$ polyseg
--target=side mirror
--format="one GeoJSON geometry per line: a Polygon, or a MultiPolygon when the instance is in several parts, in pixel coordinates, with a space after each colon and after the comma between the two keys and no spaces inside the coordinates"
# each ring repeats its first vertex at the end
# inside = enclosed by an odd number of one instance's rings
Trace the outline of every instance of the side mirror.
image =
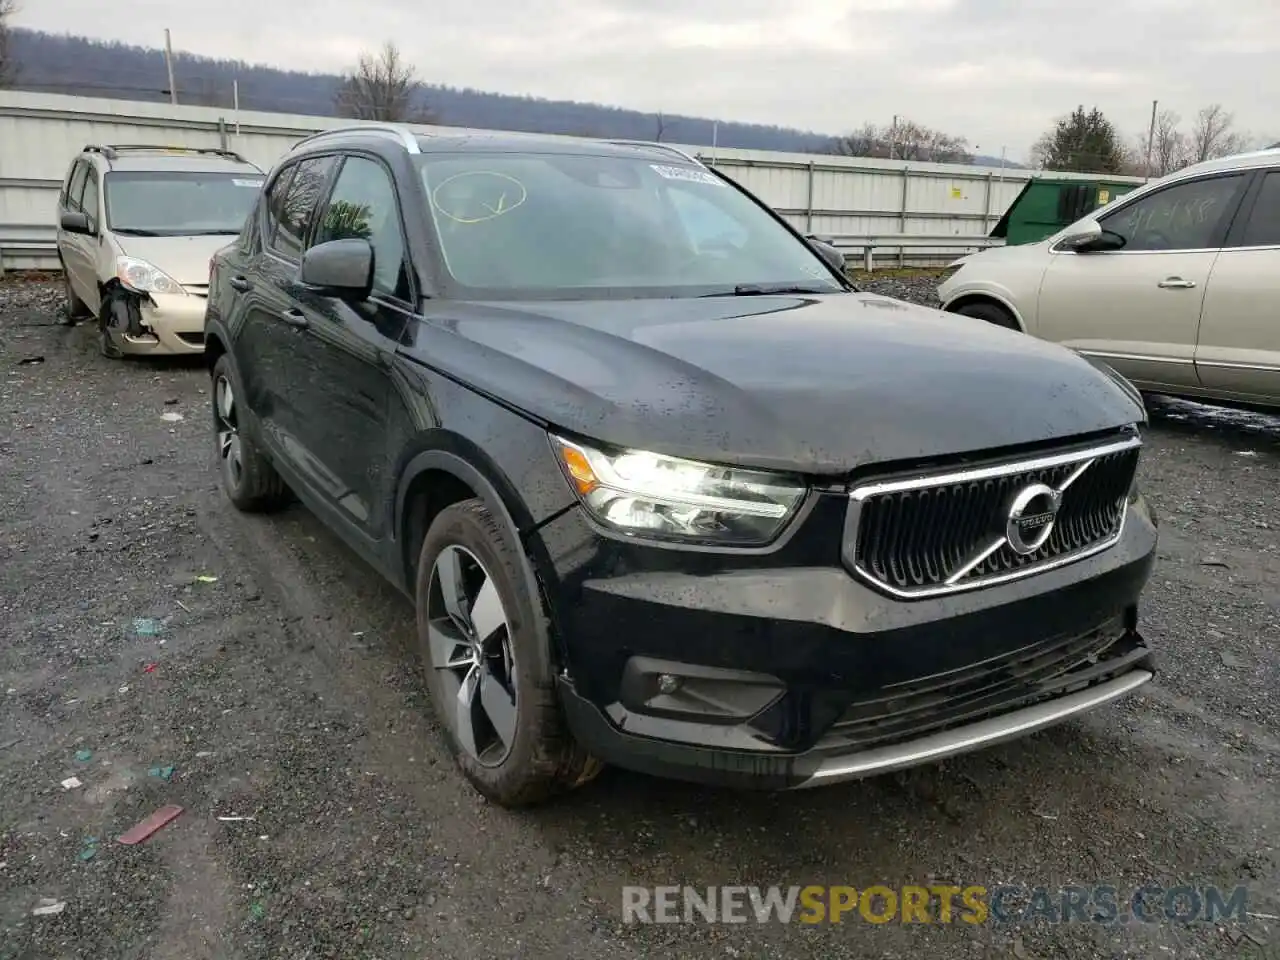
{"type": "Polygon", "coordinates": [[[1078,253],[1098,252],[1118,249],[1124,245],[1124,239],[1116,234],[1104,230],[1097,221],[1090,220],[1074,226],[1059,242],[1058,248],[1078,253]]]}
{"type": "Polygon", "coordinates": [[[68,211],[61,214],[60,221],[61,229],[69,233],[85,235],[93,235],[93,230],[89,218],[85,213],[77,211],[68,211]]]}
{"type": "Polygon", "coordinates": [[[374,251],[366,239],[348,238],[326,242],[313,247],[304,253],[300,268],[300,282],[330,295],[347,299],[363,300],[369,296],[372,286],[374,263],[374,251]]]}
{"type": "Polygon", "coordinates": [[[806,237],[807,241],[817,254],[834,270],[844,276],[846,269],[846,262],[845,255],[832,244],[815,236],[811,235],[806,237]]]}

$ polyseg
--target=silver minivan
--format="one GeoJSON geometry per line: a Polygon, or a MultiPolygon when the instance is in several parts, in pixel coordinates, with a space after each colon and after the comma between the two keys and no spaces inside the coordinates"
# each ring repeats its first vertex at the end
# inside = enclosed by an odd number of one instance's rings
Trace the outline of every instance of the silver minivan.
{"type": "Polygon", "coordinates": [[[126,354],[189,354],[203,352],[209,264],[212,255],[238,235],[264,181],[263,170],[234,152],[219,149],[144,145],[89,145],[73,160],[59,195],[57,249],[64,274],[67,313],[72,319],[96,317],[102,353],[114,359],[126,354]]]}

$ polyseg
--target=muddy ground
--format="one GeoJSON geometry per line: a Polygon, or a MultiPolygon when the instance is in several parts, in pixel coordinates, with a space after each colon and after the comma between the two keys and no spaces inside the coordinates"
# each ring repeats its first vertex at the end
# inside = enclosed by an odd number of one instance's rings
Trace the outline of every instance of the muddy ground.
{"type": "MultiPolygon", "coordinates": [[[[1026,740],[911,773],[798,795],[733,794],[614,772],[551,808],[511,814],[479,801],[449,766],[414,670],[411,609],[301,507],[269,519],[237,515],[214,485],[206,377],[198,363],[110,362],[98,356],[89,328],[61,326],[57,285],[8,280],[0,289],[0,960],[47,958],[318,958],[947,957],[1276,957],[1280,951],[1277,761],[1280,741],[1280,420],[1173,402],[1154,404],[1143,481],[1163,520],[1161,556],[1143,613],[1164,672],[1142,695],[1026,740]],[[1248,923],[974,926],[837,925],[623,926],[623,884],[894,884],[950,881],[962,885],[1104,883],[1129,891],[1144,883],[1249,885],[1248,923]],[[142,845],[123,847],[114,838],[153,811],[172,802],[186,812],[142,845]],[[159,635],[138,635],[135,618],[158,621],[159,635]],[[32,915],[44,901],[66,904],[59,913],[32,915]]],[[[891,280],[885,292],[927,300],[932,288],[891,280]]]]}

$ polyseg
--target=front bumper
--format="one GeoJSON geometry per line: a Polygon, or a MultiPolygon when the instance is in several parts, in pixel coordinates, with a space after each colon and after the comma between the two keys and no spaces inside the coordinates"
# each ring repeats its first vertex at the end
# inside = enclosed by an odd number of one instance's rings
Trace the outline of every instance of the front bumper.
{"type": "Polygon", "coordinates": [[[186,355],[203,353],[207,298],[194,294],[178,295],[153,294],[135,299],[144,331],[141,336],[132,336],[125,330],[116,325],[107,331],[116,345],[123,353],[134,355],[186,355]]]}
{"type": "MultiPolygon", "coordinates": [[[[1154,564],[1156,533],[1149,513],[1139,500],[1113,548],[1027,579],[946,597],[908,602],[888,597],[848,575],[835,556],[822,566],[823,552],[801,534],[774,554],[728,561],[722,556],[623,544],[599,534],[576,508],[538,531],[529,546],[544,566],[543,580],[562,656],[561,695],[570,727],[583,746],[605,762],[656,775],[730,786],[784,789],[848,780],[942,759],[1029,733],[1123,696],[1153,678],[1153,656],[1137,629],[1137,600],[1154,564]],[[680,686],[663,689],[663,675],[680,686]]],[[[839,530],[839,505],[829,502],[817,506],[804,526],[839,530]]]]}

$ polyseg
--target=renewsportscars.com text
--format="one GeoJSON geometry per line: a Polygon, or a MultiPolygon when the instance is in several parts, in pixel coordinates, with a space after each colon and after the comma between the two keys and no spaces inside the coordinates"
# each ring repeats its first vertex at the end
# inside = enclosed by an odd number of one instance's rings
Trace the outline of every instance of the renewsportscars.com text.
{"type": "Polygon", "coordinates": [[[796,886],[624,887],[622,901],[623,922],[631,924],[674,923],[793,923],[814,924],[852,922],[887,923],[1015,923],[1028,922],[1113,924],[1219,922],[1232,919],[1246,921],[1248,892],[1242,885],[1228,891],[1212,886],[1147,884],[1125,892],[1111,885],[1051,887],[954,885],[909,886],[796,886]]]}

